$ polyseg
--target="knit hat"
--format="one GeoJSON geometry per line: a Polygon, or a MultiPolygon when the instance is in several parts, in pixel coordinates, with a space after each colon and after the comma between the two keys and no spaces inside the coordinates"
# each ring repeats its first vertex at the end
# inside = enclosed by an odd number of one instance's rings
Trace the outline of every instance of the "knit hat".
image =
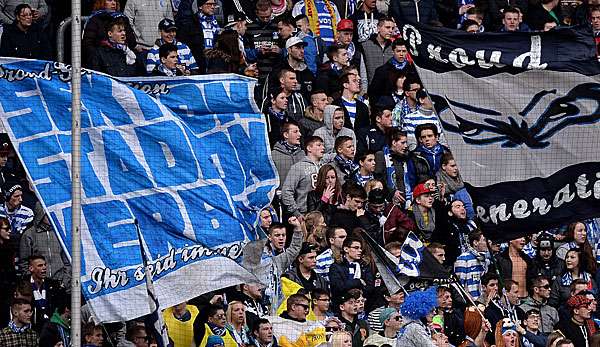
{"type": "Polygon", "coordinates": [[[414,320],[418,320],[425,317],[433,311],[437,306],[437,287],[433,286],[424,291],[416,291],[408,295],[400,310],[402,316],[414,320]]]}
{"type": "Polygon", "coordinates": [[[589,305],[591,303],[591,299],[590,299],[583,295],[575,295],[571,297],[570,297],[567,302],[567,306],[572,309],[576,309],[585,306],[589,305]]]}
{"type": "Polygon", "coordinates": [[[224,346],[224,343],[223,338],[217,335],[210,335],[207,340],[206,347],[212,347],[219,346],[224,346]]]}
{"type": "Polygon", "coordinates": [[[393,314],[398,312],[395,308],[387,307],[380,311],[379,320],[380,324],[383,326],[385,321],[389,319],[393,314]]]}
{"type": "Polygon", "coordinates": [[[516,324],[509,319],[508,318],[504,318],[502,321],[502,328],[501,326],[502,336],[510,332],[514,332],[517,333],[517,329],[516,324]]]}
{"type": "Polygon", "coordinates": [[[481,315],[474,306],[470,306],[465,310],[464,317],[464,330],[466,335],[473,339],[475,339],[481,330],[483,321],[481,315]]]}
{"type": "Polygon", "coordinates": [[[12,196],[17,190],[21,190],[22,192],[22,186],[19,184],[15,182],[6,182],[3,188],[4,196],[5,196],[5,200],[9,200],[12,196]]]}

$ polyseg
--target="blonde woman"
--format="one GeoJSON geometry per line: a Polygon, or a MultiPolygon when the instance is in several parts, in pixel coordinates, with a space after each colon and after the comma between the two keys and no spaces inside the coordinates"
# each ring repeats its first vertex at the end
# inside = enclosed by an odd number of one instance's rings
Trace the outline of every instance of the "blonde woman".
{"type": "Polygon", "coordinates": [[[329,344],[328,343],[329,347],[352,347],[352,337],[349,331],[337,331],[332,334],[329,344]]]}
{"type": "Polygon", "coordinates": [[[242,302],[238,301],[232,301],[227,308],[226,315],[227,322],[226,329],[228,330],[238,346],[243,347],[250,345],[249,330],[246,324],[246,307],[242,302]]]}

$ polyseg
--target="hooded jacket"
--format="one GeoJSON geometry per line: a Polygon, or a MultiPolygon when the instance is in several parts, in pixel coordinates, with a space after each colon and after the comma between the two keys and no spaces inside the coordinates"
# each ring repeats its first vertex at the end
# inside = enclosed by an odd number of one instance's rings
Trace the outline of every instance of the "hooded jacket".
{"type": "Polygon", "coordinates": [[[274,162],[278,172],[280,180],[280,185],[282,185],[285,181],[289,171],[294,164],[299,162],[302,158],[306,157],[304,153],[300,148],[295,152],[293,154],[286,150],[285,146],[278,141],[274,146],[272,153],[272,158],[274,162]]]}
{"type": "Polygon", "coordinates": [[[313,135],[319,137],[324,140],[325,153],[332,153],[335,151],[334,147],[335,141],[337,137],[344,136],[348,136],[352,138],[355,146],[356,146],[356,137],[353,131],[350,128],[342,127],[335,135],[333,127],[333,118],[335,110],[339,108],[339,106],[331,105],[325,106],[324,115],[324,126],[316,130],[313,135]]]}
{"type": "Polygon", "coordinates": [[[550,306],[547,302],[540,302],[536,300],[530,296],[525,298],[519,306],[524,312],[526,312],[532,309],[536,309],[540,311],[540,326],[539,328],[542,333],[550,334],[554,330],[554,326],[558,323],[559,319],[558,311],[554,307],[550,306]]]}
{"type": "Polygon", "coordinates": [[[292,166],[282,186],[282,201],[286,210],[290,215],[299,216],[302,214],[307,212],[307,194],[315,188],[316,180],[321,164],[313,162],[309,157],[305,156],[302,160],[292,166]]]}
{"type": "Polygon", "coordinates": [[[310,106],[305,109],[304,117],[299,121],[300,130],[303,138],[307,138],[313,135],[315,130],[325,125],[323,121],[316,118],[314,114],[314,106],[310,106]]]}
{"type": "Polygon", "coordinates": [[[35,207],[33,224],[23,232],[20,240],[19,251],[19,267],[25,276],[29,276],[28,267],[28,258],[33,255],[41,255],[45,257],[47,264],[47,276],[50,278],[59,282],[66,288],[70,288],[71,274],[71,266],[63,251],[59,241],[56,235],[49,224],[42,222],[45,215],[42,205],[38,202],[35,207]]]}

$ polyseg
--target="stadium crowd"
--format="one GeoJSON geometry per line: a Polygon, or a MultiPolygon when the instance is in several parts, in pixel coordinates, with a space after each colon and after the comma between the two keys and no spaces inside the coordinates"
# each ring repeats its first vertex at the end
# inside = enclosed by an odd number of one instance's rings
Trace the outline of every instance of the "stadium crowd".
{"type": "MultiPolygon", "coordinates": [[[[84,67],[118,76],[174,76],[219,73],[235,73],[257,78],[255,98],[267,122],[272,155],[281,183],[272,205],[260,212],[259,241],[244,249],[244,263],[256,252],[260,259],[256,274],[264,285],[248,283],[211,292],[164,310],[163,315],[173,346],[278,347],[277,336],[285,336],[281,322],[307,323],[325,332],[328,347],[411,346],[600,347],[600,313],[597,309],[600,251],[600,219],[584,220],[550,230],[531,230],[528,235],[503,244],[488,240],[479,229],[473,206],[430,100],[397,29],[401,24],[415,22],[473,33],[547,31],[564,25],[589,24],[597,35],[600,30],[600,1],[525,0],[498,1],[450,0],[131,0],[87,0],[82,45],[84,67]],[[398,259],[409,235],[415,235],[437,262],[435,266],[453,274],[450,281],[409,292],[403,287],[391,293],[375,263],[377,256],[367,239],[371,239],[398,259]]],[[[42,206],[37,200],[7,136],[0,147],[0,183],[4,203],[0,206],[0,347],[70,346],[70,264],[42,206]]],[[[67,0],[0,0],[1,56],[51,60],[58,48],[51,44],[58,25],[70,13],[67,0]]],[[[95,325],[84,309],[83,346],[149,346],[156,342],[142,321],[95,325]]],[[[313,347],[308,338],[302,346],[313,347]]]]}

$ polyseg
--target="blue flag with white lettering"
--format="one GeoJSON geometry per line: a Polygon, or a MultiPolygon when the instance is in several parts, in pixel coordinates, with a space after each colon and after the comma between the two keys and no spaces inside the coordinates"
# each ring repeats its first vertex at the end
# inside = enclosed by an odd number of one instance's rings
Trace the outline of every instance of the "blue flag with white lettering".
{"type": "MultiPolygon", "coordinates": [[[[148,251],[148,264],[157,297],[162,307],[169,307],[206,292],[251,280],[253,276],[239,265],[243,244],[254,239],[258,212],[269,203],[279,182],[270,154],[265,123],[253,100],[254,80],[235,75],[198,76],[189,78],[143,78],[118,80],[102,74],[85,71],[82,77],[81,151],[82,211],[82,291],[96,318],[104,322],[130,319],[150,313],[152,309],[147,303],[146,270],[142,265],[140,246],[148,251]],[[135,223],[140,226],[141,238],[137,237],[135,223]]],[[[67,252],[71,244],[71,116],[70,69],[63,64],[35,61],[6,59],[0,62],[0,115],[4,126],[67,252]]]]}

